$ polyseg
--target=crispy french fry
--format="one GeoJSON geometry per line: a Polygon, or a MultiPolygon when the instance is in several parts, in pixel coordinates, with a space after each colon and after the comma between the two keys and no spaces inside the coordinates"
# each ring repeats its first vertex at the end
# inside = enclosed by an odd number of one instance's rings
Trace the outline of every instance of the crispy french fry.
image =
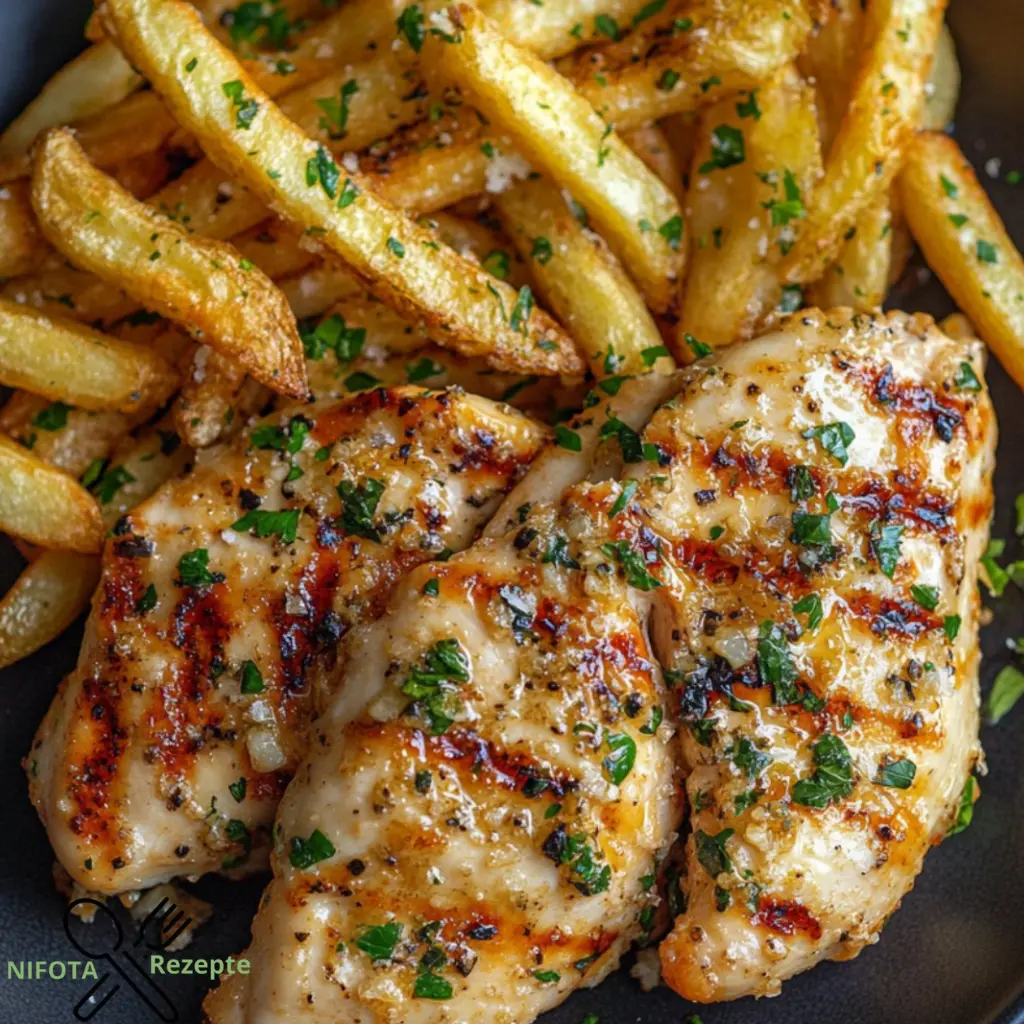
{"type": "MultiPolygon", "coordinates": [[[[99,557],[92,555],[52,550],[44,551],[35,558],[0,601],[0,667],[5,667],[29,655],[56,637],[86,609],[99,578],[99,557]]],[[[190,450],[181,445],[173,431],[154,428],[137,439],[126,437],[110,464],[96,482],[104,525],[109,528],[130,509],[156,491],[165,481],[183,470],[191,456],[190,450]]],[[[114,444],[111,437],[107,452],[114,444]]]]}
{"type": "Polygon", "coordinates": [[[861,215],[854,228],[852,236],[844,243],[835,262],[829,266],[823,277],[812,285],[808,294],[808,304],[825,309],[843,306],[866,312],[879,309],[888,291],[892,256],[892,212],[888,195],[883,195],[861,215]]]}
{"type": "Polygon", "coordinates": [[[299,275],[281,280],[279,285],[289,302],[296,316],[303,319],[320,315],[332,306],[350,297],[365,293],[362,285],[349,269],[329,261],[325,261],[317,266],[299,275]]]}
{"type": "Polygon", "coordinates": [[[246,379],[245,372],[234,362],[207,346],[200,346],[193,357],[192,365],[174,405],[173,416],[177,431],[192,448],[204,448],[218,441],[234,417],[234,407],[246,379]]]}
{"type": "Polygon", "coordinates": [[[317,255],[302,246],[303,233],[284,221],[269,220],[232,239],[232,243],[243,259],[248,259],[274,280],[299,274],[319,261],[317,255]]]}
{"type": "Polygon", "coordinates": [[[685,175],[684,166],[689,167],[678,161],[675,151],[664,132],[657,124],[649,123],[623,133],[622,138],[625,143],[670,190],[681,205],[685,199],[684,179],[685,175]]]}
{"type": "Polygon", "coordinates": [[[688,27],[671,31],[639,59],[631,42],[584,53],[565,72],[604,119],[623,129],[676,113],[696,110],[738,90],[753,88],[799,56],[812,28],[806,3],[787,0],[709,0],[689,11],[693,16],[681,20],[688,27]]]}
{"type": "Polygon", "coordinates": [[[862,214],[888,190],[900,168],[905,147],[922,114],[926,84],[942,21],[946,0],[876,0],[868,7],[864,35],[866,46],[854,86],[849,110],[829,151],[823,180],[810,198],[807,214],[795,243],[781,270],[788,284],[804,284],[818,279],[838,253],[846,235],[862,214]]]}
{"type": "Polygon", "coordinates": [[[831,14],[819,31],[811,35],[797,63],[805,78],[814,83],[823,151],[829,151],[849,106],[852,91],[860,63],[865,24],[864,5],[860,0],[834,0],[831,14]]]}
{"type": "Polygon", "coordinates": [[[437,233],[443,242],[461,255],[481,265],[488,273],[518,289],[532,281],[525,262],[506,235],[475,221],[440,211],[419,219],[422,223],[437,233]]]}
{"type": "Polygon", "coordinates": [[[154,410],[169,397],[177,387],[179,377],[160,355],[95,331],[71,320],[52,318],[14,303],[0,300],[0,383],[87,409],[121,411],[129,414],[154,410]]]}
{"type": "Polygon", "coordinates": [[[317,231],[318,240],[338,254],[390,302],[414,319],[422,318],[457,350],[470,354],[486,353],[496,366],[550,373],[578,371],[581,363],[569,339],[545,313],[534,309],[529,292],[516,293],[443,246],[403,214],[370,194],[359,177],[342,173],[327,151],[302,134],[246,75],[236,59],[212,40],[192,11],[178,0],[108,0],[101,9],[108,29],[161,92],[186,127],[193,131],[213,158],[232,170],[249,188],[293,220],[317,231]],[[182,55],[186,49],[195,53],[199,63],[188,73],[182,55]],[[224,92],[224,82],[232,83],[233,98],[224,92]]]}
{"type": "Polygon", "coordinates": [[[488,119],[509,135],[526,158],[545,171],[582,204],[654,308],[662,311],[670,305],[683,262],[683,223],[680,208],[671,192],[600,118],[563,78],[528,52],[508,42],[497,27],[469,4],[457,4],[446,11],[456,34],[432,36],[430,44],[436,68],[463,91],[488,119]]]}
{"type": "Polygon", "coordinates": [[[530,261],[531,273],[543,297],[577,340],[596,377],[645,373],[652,367],[667,373],[673,366],[658,330],[635,286],[597,236],[586,231],[571,213],[558,187],[544,178],[523,181],[497,197],[497,205],[504,224],[523,258],[530,261]]]}
{"type": "Polygon", "coordinates": [[[910,142],[899,184],[904,212],[912,232],[927,261],[1007,371],[1024,388],[1024,261],[953,138],[937,133],[921,132],[910,142]]]}
{"type": "Polygon", "coordinates": [[[47,464],[17,443],[0,434],[0,527],[3,531],[45,547],[86,553],[98,551],[102,540],[103,527],[99,510],[91,495],[76,481],[66,473],[47,464]]]}
{"type": "Polygon", "coordinates": [[[0,296],[13,302],[26,305],[52,316],[70,317],[81,323],[98,324],[108,327],[137,310],[139,305],[121,291],[95,276],[73,268],[63,263],[57,266],[46,266],[35,274],[6,282],[0,289],[0,296]]]}
{"type": "Polygon", "coordinates": [[[112,448],[131,428],[129,418],[120,412],[98,412],[69,407],[23,391],[17,391],[0,410],[0,430],[27,447],[40,459],[79,478],[93,465],[106,459],[112,448]]]}
{"type": "Polygon", "coordinates": [[[813,92],[794,70],[774,83],[711,108],[704,114],[690,178],[691,236],[691,265],[681,308],[677,357],[684,362],[704,353],[702,346],[720,347],[751,336],[767,314],[778,305],[799,308],[800,293],[780,293],[775,268],[803,212],[803,198],[820,172],[820,150],[813,92]]]}
{"type": "Polygon", "coordinates": [[[37,136],[47,129],[78,121],[103,111],[124,99],[141,85],[141,78],[111,41],[103,41],[91,47],[60,69],[48,82],[40,93],[0,136],[0,160],[5,160],[26,152],[37,136]]]}
{"type": "Polygon", "coordinates": [[[301,344],[287,303],[270,281],[226,244],[196,238],[136,200],[91,164],[68,131],[54,130],[36,150],[32,198],[44,233],[69,259],[109,281],[123,285],[137,301],[194,331],[270,388],[298,398],[306,394],[301,344]]]}
{"type": "Polygon", "coordinates": [[[27,182],[13,182],[0,188],[0,277],[10,277],[27,274],[38,268],[49,252],[49,247],[38,231],[30,204],[27,182]]]}
{"type": "Polygon", "coordinates": [[[926,94],[924,114],[922,120],[921,127],[931,130],[944,130],[953,118],[960,91],[961,75],[954,39],[947,25],[943,25],[938,41],[926,94]]]}
{"type": "Polygon", "coordinates": [[[45,551],[27,567],[0,601],[0,668],[5,668],[30,655],[58,636],[84,612],[99,580],[99,560],[96,556],[65,551],[45,551]]]}

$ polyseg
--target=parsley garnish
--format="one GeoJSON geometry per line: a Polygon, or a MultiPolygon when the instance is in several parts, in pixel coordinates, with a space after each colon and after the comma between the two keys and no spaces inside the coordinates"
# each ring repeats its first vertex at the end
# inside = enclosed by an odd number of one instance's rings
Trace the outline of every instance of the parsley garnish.
{"type": "Polygon", "coordinates": [[[413,666],[400,692],[412,699],[424,712],[435,735],[442,735],[454,721],[453,715],[457,709],[456,684],[470,681],[469,661],[458,640],[450,638],[436,642],[424,655],[423,666],[413,666]]]}
{"type": "Polygon", "coordinates": [[[245,660],[242,665],[241,672],[240,692],[244,694],[255,694],[263,692],[265,688],[264,680],[261,672],[254,662],[250,660],[245,660]]]}
{"type": "Polygon", "coordinates": [[[796,703],[799,697],[795,682],[797,674],[790,652],[787,638],[781,627],[770,620],[765,620],[760,624],[757,657],[757,663],[759,675],[763,683],[772,687],[774,704],[785,705],[796,703]]]}
{"type": "Polygon", "coordinates": [[[632,550],[626,541],[616,541],[602,544],[601,549],[606,556],[612,558],[621,565],[625,573],[628,584],[642,591],[650,591],[661,586],[661,582],[648,572],[645,560],[643,555],[632,550]]]}
{"type": "Polygon", "coordinates": [[[916,775],[916,764],[908,759],[900,759],[880,766],[878,775],[874,781],[880,785],[892,788],[907,789],[911,786],[916,775]]]}
{"type": "Polygon", "coordinates": [[[846,466],[848,459],[848,448],[855,439],[855,434],[852,428],[845,422],[836,422],[809,429],[803,432],[802,436],[809,439],[816,438],[823,449],[842,465],[846,466]]]}
{"type": "Polygon", "coordinates": [[[222,582],[225,578],[222,573],[210,572],[208,568],[209,556],[207,549],[201,547],[181,556],[178,562],[179,577],[177,582],[181,585],[196,588],[210,586],[222,582]]]}
{"type": "Polygon", "coordinates": [[[830,802],[842,800],[852,792],[853,785],[850,754],[845,744],[838,736],[826,733],[813,746],[813,757],[816,768],[811,778],[799,780],[792,789],[792,798],[795,803],[823,810],[830,802]]]}
{"type": "Polygon", "coordinates": [[[699,167],[699,174],[706,174],[716,169],[723,169],[743,163],[745,159],[745,150],[744,137],[742,131],[730,125],[722,124],[713,129],[711,136],[711,158],[699,167]]]}
{"type": "Polygon", "coordinates": [[[297,836],[291,838],[289,859],[292,866],[300,870],[308,868],[314,864],[334,856],[336,851],[334,846],[321,830],[317,829],[312,832],[308,840],[297,836]]]}
{"type": "Polygon", "coordinates": [[[251,510],[230,526],[235,532],[251,532],[261,539],[276,535],[285,543],[295,542],[300,514],[300,509],[272,511],[260,509],[251,510]]]}
{"type": "Polygon", "coordinates": [[[361,537],[373,541],[380,541],[380,533],[373,523],[373,518],[385,489],[385,485],[380,481],[367,477],[358,485],[348,481],[341,481],[336,488],[342,503],[342,514],[338,522],[347,534],[361,537]]]}

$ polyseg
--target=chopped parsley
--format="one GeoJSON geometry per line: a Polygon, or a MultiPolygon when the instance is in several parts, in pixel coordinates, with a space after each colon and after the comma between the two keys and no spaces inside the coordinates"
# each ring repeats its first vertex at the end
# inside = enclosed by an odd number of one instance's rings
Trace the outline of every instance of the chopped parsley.
{"type": "Polygon", "coordinates": [[[620,785],[628,776],[634,767],[637,751],[635,742],[627,733],[611,733],[606,736],[606,742],[609,752],[602,762],[603,767],[610,782],[615,785],[620,785]]]}
{"type": "Polygon", "coordinates": [[[403,694],[412,698],[415,706],[425,714],[435,735],[443,735],[454,721],[454,715],[457,711],[456,684],[469,682],[469,659],[457,639],[450,638],[438,641],[429,648],[424,656],[422,666],[413,666],[401,690],[403,694]]]}
{"type": "Polygon", "coordinates": [[[259,509],[252,509],[232,524],[231,529],[237,532],[250,532],[261,539],[276,535],[285,543],[293,543],[296,538],[301,509],[290,509],[274,511],[259,509]]]}
{"type": "Polygon", "coordinates": [[[632,550],[627,541],[615,541],[602,544],[601,549],[606,556],[613,559],[622,566],[628,584],[642,591],[650,591],[662,586],[661,582],[648,572],[644,556],[638,552],[632,550]]]}
{"type": "Polygon", "coordinates": [[[421,49],[426,36],[424,25],[424,19],[418,4],[413,4],[403,10],[397,19],[396,23],[399,35],[404,37],[413,51],[418,53],[421,49]]]}
{"type": "Polygon", "coordinates": [[[853,784],[850,754],[844,742],[834,734],[826,733],[812,747],[815,770],[811,777],[797,782],[792,788],[792,798],[795,803],[822,810],[833,801],[838,801],[848,796],[852,792],[853,784]]]}
{"type": "Polygon", "coordinates": [[[317,107],[325,113],[320,122],[321,129],[327,131],[332,139],[340,139],[345,135],[349,113],[349,103],[352,96],[359,92],[357,80],[351,79],[343,83],[340,89],[339,97],[329,97],[315,100],[317,107]]]}
{"type": "Polygon", "coordinates": [[[901,554],[901,539],[904,528],[902,525],[883,525],[877,520],[873,520],[869,526],[869,541],[871,550],[879,564],[882,573],[892,580],[901,554]]]}
{"type": "Polygon", "coordinates": [[[823,609],[821,599],[818,594],[807,594],[793,605],[793,612],[799,614],[807,614],[808,618],[807,625],[809,629],[816,629],[823,620],[823,609]]]}
{"type": "Polygon", "coordinates": [[[37,412],[31,419],[31,423],[40,429],[53,432],[63,429],[67,424],[68,414],[71,407],[60,401],[56,401],[37,412]]]}
{"type": "Polygon", "coordinates": [[[718,169],[723,169],[743,163],[745,159],[745,145],[742,131],[730,125],[722,124],[713,129],[711,135],[711,158],[699,167],[699,174],[706,174],[718,169]]]}
{"type": "Polygon", "coordinates": [[[766,620],[760,623],[757,653],[757,664],[759,676],[763,683],[772,687],[774,704],[785,705],[796,703],[799,698],[799,693],[795,684],[797,675],[785,633],[780,626],[770,620],[766,620]]]}
{"type": "Polygon", "coordinates": [[[301,870],[334,856],[336,851],[334,845],[319,829],[315,829],[307,840],[297,836],[291,838],[289,860],[293,867],[301,870]]]}
{"type": "Polygon", "coordinates": [[[986,715],[990,724],[995,725],[1011,710],[1024,693],[1024,674],[1013,665],[1002,668],[997,675],[986,703],[986,715]]]}
{"type": "Polygon", "coordinates": [[[373,541],[380,541],[380,531],[374,526],[373,519],[386,486],[380,481],[366,477],[359,485],[343,480],[337,486],[337,492],[342,502],[342,514],[337,522],[347,534],[361,537],[373,541]]]}
{"type": "Polygon", "coordinates": [[[712,879],[716,879],[719,875],[733,871],[733,864],[727,850],[727,843],[734,833],[734,829],[726,828],[717,834],[712,835],[702,830],[698,829],[695,835],[695,844],[698,861],[712,879]]]}
{"type": "Polygon", "coordinates": [[[880,766],[878,775],[874,781],[878,784],[886,787],[902,789],[908,789],[912,784],[916,775],[916,764],[908,759],[900,759],[895,761],[888,762],[880,766]]]}
{"type": "Polygon", "coordinates": [[[810,429],[803,432],[802,437],[817,439],[822,448],[844,467],[848,463],[848,448],[855,439],[855,434],[852,428],[845,422],[835,422],[830,424],[822,425],[810,429]]]}
{"type": "Polygon", "coordinates": [[[180,585],[195,588],[207,587],[224,581],[225,577],[222,573],[212,572],[208,570],[209,556],[207,549],[201,547],[181,556],[178,562],[178,568],[179,576],[177,581],[180,585]]]}

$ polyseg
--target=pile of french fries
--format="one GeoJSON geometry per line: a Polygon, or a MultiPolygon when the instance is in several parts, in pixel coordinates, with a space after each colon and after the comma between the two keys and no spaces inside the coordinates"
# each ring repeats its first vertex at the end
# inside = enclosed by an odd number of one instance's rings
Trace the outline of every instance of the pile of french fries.
{"type": "Polygon", "coordinates": [[[83,611],[96,584],[102,539],[118,519],[190,463],[195,450],[226,438],[276,402],[332,397],[383,383],[459,384],[554,419],[614,395],[627,377],[665,372],[749,337],[805,304],[877,310],[916,244],[1008,371],[1024,385],[1024,264],[954,141],[942,133],[955,107],[960,75],[941,0],[376,0],[193,0],[99,0],[83,54],[60,71],[0,139],[0,381],[13,391],[0,413],[0,528],[14,538],[29,564],[0,604],[0,667],[26,656],[57,635],[83,611]]]}

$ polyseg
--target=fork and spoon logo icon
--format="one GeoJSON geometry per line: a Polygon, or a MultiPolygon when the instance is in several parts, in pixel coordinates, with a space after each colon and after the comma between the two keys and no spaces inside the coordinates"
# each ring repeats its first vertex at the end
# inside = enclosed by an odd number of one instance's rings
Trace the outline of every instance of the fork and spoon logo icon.
{"type": "Polygon", "coordinates": [[[192,920],[164,897],[138,926],[134,943],[126,949],[124,931],[117,917],[104,903],[86,896],[69,904],[64,916],[64,928],[69,941],[87,958],[105,963],[108,968],[73,1008],[75,1018],[83,1022],[92,1020],[120,990],[123,983],[130,987],[160,1021],[174,1024],[179,1018],[177,1009],[140,962],[145,950],[164,952],[184,931],[192,920]],[[87,928],[87,934],[76,934],[72,927],[75,908],[88,905],[99,915],[103,915],[112,925],[114,930],[87,928]]]}

